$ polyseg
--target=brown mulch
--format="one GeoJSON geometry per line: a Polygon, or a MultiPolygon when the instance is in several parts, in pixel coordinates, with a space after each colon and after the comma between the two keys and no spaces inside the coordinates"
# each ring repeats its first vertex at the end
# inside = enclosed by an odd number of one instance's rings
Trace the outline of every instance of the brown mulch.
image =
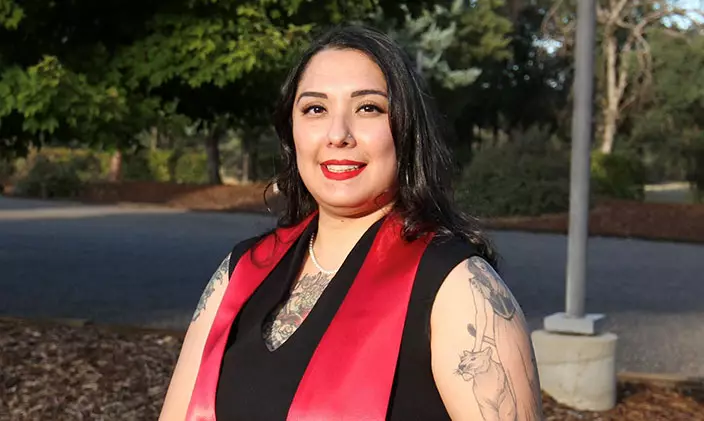
{"type": "MultiPolygon", "coordinates": [[[[653,203],[617,200],[600,200],[593,208],[590,213],[589,226],[589,233],[593,236],[603,236],[624,237],[687,242],[704,243],[704,204],[653,203]]],[[[526,230],[535,232],[566,233],[569,221],[567,213],[534,217],[498,218],[486,222],[489,227],[497,229],[505,229],[526,230]]]]}
{"type": "MultiPolygon", "coordinates": [[[[589,231],[591,236],[607,236],[704,243],[704,204],[645,203],[641,202],[616,200],[599,200],[590,212],[589,231]]],[[[267,207],[262,199],[266,184],[208,186],[147,182],[127,182],[118,184],[112,183],[101,183],[90,186],[79,199],[89,202],[110,203],[129,202],[158,204],[173,207],[197,210],[267,212],[267,207]]],[[[568,226],[568,214],[555,214],[533,217],[496,218],[483,221],[488,228],[553,233],[566,233],[568,226]]],[[[266,196],[270,207],[276,209],[276,200],[270,189],[266,196]]]]}
{"type": "MultiPolygon", "coordinates": [[[[136,182],[108,183],[96,183],[88,185],[77,199],[82,201],[94,203],[122,203],[126,202],[158,204],[176,208],[209,211],[239,211],[266,212],[267,208],[264,202],[264,191],[268,185],[257,183],[242,185],[204,185],[165,183],[142,181],[136,182]]],[[[272,196],[270,188],[266,200],[272,196]]]]}
{"type": "Polygon", "coordinates": [[[178,355],[180,340],[172,336],[153,333],[118,333],[93,327],[79,327],[28,322],[17,320],[0,320],[0,421],[79,420],[157,420],[166,387],[178,355]]]}
{"type": "MultiPolygon", "coordinates": [[[[157,420],[164,396],[181,344],[181,334],[123,328],[119,329],[96,326],[79,326],[14,319],[0,319],[0,421],[87,420],[157,420]]],[[[576,411],[557,403],[548,396],[543,396],[545,421],[704,421],[704,399],[689,392],[670,388],[620,383],[618,405],[608,412],[576,411]]]]}

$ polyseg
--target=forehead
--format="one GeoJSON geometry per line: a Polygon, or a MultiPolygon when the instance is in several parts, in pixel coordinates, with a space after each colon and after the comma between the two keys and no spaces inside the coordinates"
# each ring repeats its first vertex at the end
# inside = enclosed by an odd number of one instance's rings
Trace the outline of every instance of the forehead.
{"type": "Polygon", "coordinates": [[[361,89],[371,89],[386,90],[386,83],[384,75],[378,65],[365,54],[356,50],[323,50],[312,57],[303,73],[298,86],[298,91],[311,90],[324,92],[345,91],[353,91],[361,89]]]}

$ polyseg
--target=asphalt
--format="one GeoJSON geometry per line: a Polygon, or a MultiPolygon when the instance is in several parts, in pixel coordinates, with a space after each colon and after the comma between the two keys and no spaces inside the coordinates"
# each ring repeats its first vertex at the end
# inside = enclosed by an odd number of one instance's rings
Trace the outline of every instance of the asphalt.
{"type": "MultiPolygon", "coordinates": [[[[262,215],[248,214],[193,212],[142,206],[89,206],[72,203],[0,198],[0,316],[89,319],[101,323],[129,324],[182,330],[187,324],[202,290],[214,270],[236,242],[260,233],[273,226],[273,219],[262,215]]],[[[591,238],[588,247],[587,293],[586,308],[589,313],[606,313],[608,330],[619,335],[617,370],[704,376],[704,265],[704,245],[680,244],[609,238],[591,238]]],[[[540,328],[543,316],[564,310],[564,288],[567,241],[566,236],[512,232],[491,232],[502,258],[502,275],[523,308],[532,329],[540,328]]]]}

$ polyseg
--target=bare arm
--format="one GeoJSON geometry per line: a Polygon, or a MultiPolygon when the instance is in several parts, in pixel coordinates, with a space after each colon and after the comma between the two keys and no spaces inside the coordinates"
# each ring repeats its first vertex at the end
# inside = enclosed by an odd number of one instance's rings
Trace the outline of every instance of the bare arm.
{"type": "Polygon", "coordinates": [[[164,421],[180,421],[185,419],[192,392],[195,382],[204,346],[217,310],[221,301],[228,283],[228,269],[230,256],[228,255],[222,262],[209,281],[200,298],[185,337],[178,360],[171,379],[159,420],[164,421]]]}
{"type": "Polygon", "coordinates": [[[455,268],[448,276],[439,290],[431,314],[431,334],[432,368],[436,384],[452,420],[510,421],[542,421],[541,397],[537,371],[534,360],[532,345],[523,314],[518,304],[498,274],[480,257],[472,257],[455,268]]]}

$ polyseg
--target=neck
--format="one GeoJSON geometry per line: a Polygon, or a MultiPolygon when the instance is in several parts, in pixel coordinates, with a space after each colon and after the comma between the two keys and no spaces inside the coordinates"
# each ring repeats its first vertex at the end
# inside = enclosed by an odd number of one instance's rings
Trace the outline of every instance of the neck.
{"type": "Polygon", "coordinates": [[[346,257],[366,231],[376,222],[387,214],[391,209],[392,205],[390,204],[371,213],[360,216],[350,217],[343,217],[329,212],[322,208],[320,209],[318,219],[318,230],[316,235],[314,247],[317,259],[323,267],[330,268],[335,268],[341,266],[346,257]]]}

